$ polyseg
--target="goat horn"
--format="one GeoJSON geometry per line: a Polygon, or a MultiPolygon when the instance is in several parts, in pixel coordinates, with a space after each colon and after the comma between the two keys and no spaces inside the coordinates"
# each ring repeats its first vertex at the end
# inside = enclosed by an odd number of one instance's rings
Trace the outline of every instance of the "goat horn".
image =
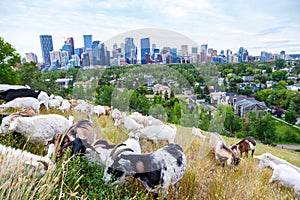
{"type": "Polygon", "coordinates": [[[128,151],[135,152],[130,148],[123,148],[125,149],[121,149],[117,151],[112,155],[112,159],[115,160],[116,160],[117,156],[121,154],[123,152],[128,151]]]}
{"type": "Polygon", "coordinates": [[[44,166],[44,170],[48,170],[48,163],[45,161],[41,160],[37,160],[37,162],[39,162],[43,164],[44,166]]]}
{"type": "Polygon", "coordinates": [[[123,143],[116,145],[112,151],[111,150],[110,156],[112,156],[114,154],[118,147],[123,146],[127,146],[123,143]]]}

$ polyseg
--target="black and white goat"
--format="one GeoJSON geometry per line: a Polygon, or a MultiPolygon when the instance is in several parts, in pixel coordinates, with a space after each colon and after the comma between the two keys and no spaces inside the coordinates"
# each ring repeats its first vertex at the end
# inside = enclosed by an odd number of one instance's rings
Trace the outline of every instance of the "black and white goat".
{"type": "Polygon", "coordinates": [[[63,150],[68,147],[71,147],[71,156],[78,154],[78,153],[85,154],[87,148],[92,148],[93,150],[93,143],[95,142],[96,136],[94,132],[93,126],[91,122],[88,120],[79,120],[74,124],[64,133],[63,134],[59,133],[55,134],[53,138],[50,142],[50,143],[54,143],[59,156],[61,157],[63,154],[63,150]]]}
{"type": "Polygon", "coordinates": [[[41,91],[36,92],[35,90],[28,88],[20,88],[18,89],[9,89],[5,91],[0,92],[0,99],[1,99],[7,102],[11,101],[17,98],[24,97],[32,97],[37,99],[37,98],[41,91]]]}
{"type": "MultiPolygon", "coordinates": [[[[112,164],[106,168],[105,175],[108,175],[114,179],[105,179],[106,182],[113,181],[113,183],[123,178],[127,175],[131,175],[135,178],[142,182],[142,183],[148,191],[154,191],[154,197],[157,199],[160,189],[166,199],[168,192],[169,186],[174,185],[176,186],[176,190],[177,192],[178,181],[181,180],[185,172],[187,165],[187,160],[182,148],[177,144],[170,144],[162,148],[161,148],[154,152],[149,154],[141,154],[131,153],[125,154],[123,153],[117,156],[115,156],[112,164]]],[[[128,148],[127,151],[131,151],[128,148]]]]}

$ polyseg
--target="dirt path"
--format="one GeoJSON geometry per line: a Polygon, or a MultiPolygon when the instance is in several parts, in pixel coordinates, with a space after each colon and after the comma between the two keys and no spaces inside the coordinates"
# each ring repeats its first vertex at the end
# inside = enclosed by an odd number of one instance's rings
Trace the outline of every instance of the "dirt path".
{"type": "Polygon", "coordinates": [[[300,145],[296,145],[282,144],[277,144],[276,148],[277,146],[277,148],[281,148],[293,150],[300,150],[300,145]]]}

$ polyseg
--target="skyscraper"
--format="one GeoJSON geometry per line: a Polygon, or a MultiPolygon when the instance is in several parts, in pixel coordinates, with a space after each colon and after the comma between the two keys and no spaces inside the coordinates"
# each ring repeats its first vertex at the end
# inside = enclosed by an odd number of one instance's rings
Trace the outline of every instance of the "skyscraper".
{"type": "Polygon", "coordinates": [[[50,64],[50,56],[49,52],[52,51],[53,51],[53,47],[52,36],[50,35],[40,35],[40,37],[41,49],[43,58],[43,62],[46,63],[50,64]]]}
{"type": "Polygon", "coordinates": [[[92,46],[92,60],[90,60],[90,64],[93,65],[100,65],[100,49],[99,44],[100,46],[100,42],[98,39],[97,41],[93,41],[92,46]]]}
{"type": "Polygon", "coordinates": [[[65,43],[62,47],[62,50],[68,52],[68,54],[69,60],[71,57],[72,54],[73,56],[72,51],[72,45],[70,43],[66,42],[65,43]]]}
{"type": "Polygon", "coordinates": [[[203,44],[202,46],[201,44],[201,62],[205,62],[206,60],[207,55],[207,51],[208,45],[207,44],[203,44]]]}
{"type": "Polygon", "coordinates": [[[84,41],[84,50],[86,51],[87,48],[92,48],[92,35],[83,35],[84,41]]]}
{"type": "Polygon", "coordinates": [[[128,38],[125,38],[125,59],[129,61],[132,65],[133,63],[133,59],[134,61],[136,57],[135,52],[135,48],[136,48],[134,44],[134,39],[130,37],[126,37],[128,38]]]}
{"type": "Polygon", "coordinates": [[[146,53],[149,53],[150,55],[150,38],[142,38],[141,41],[141,64],[146,64],[146,53]]]}
{"type": "Polygon", "coordinates": [[[73,37],[69,37],[69,39],[68,37],[66,42],[70,44],[71,46],[71,50],[72,48],[71,54],[69,54],[69,57],[72,57],[70,56],[75,54],[74,49],[74,41],[73,37]]]}

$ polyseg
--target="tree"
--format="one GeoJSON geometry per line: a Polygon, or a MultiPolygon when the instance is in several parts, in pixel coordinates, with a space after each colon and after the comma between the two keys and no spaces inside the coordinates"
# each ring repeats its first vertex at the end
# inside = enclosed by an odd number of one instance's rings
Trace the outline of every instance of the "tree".
{"type": "Polygon", "coordinates": [[[279,69],[283,69],[285,65],[285,60],[283,59],[277,59],[275,62],[276,67],[277,71],[279,69]]]}
{"type": "Polygon", "coordinates": [[[18,84],[19,82],[18,78],[13,68],[21,61],[20,56],[12,46],[12,45],[4,41],[4,39],[0,37],[0,85],[1,83],[10,84],[18,84]]]}
{"type": "Polygon", "coordinates": [[[98,86],[96,89],[96,99],[95,103],[99,105],[104,105],[111,106],[111,100],[112,94],[114,90],[114,87],[110,85],[105,85],[103,86],[98,86]]]}
{"type": "Polygon", "coordinates": [[[167,100],[169,99],[168,91],[166,89],[164,92],[164,99],[167,100]]]}
{"type": "Polygon", "coordinates": [[[285,114],[285,121],[287,121],[289,123],[294,124],[297,120],[297,114],[296,109],[297,111],[297,106],[292,100],[289,105],[288,110],[285,114]]]}
{"type": "Polygon", "coordinates": [[[267,113],[266,117],[263,111],[259,111],[257,115],[255,112],[249,112],[247,116],[249,121],[249,133],[260,140],[263,144],[271,144],[277,141],[277,135],[276,128],[274,120],[272,120],[272,117],[270,113],[267,113]]]}
{"type": "Polygon", "coordinates": [[[32,62],[29,63],[27,62],[23,64],[20,67],[16,72],[19,79],[21,85],[27,85],[31,87],[32,88],[38,89],[42,89],[43,88],[39,85],[42,83],[41,76],[41,71],[37,70],[36,69],[36,63],[32,62]]]}
{"type": "Polygon", "coordinates": [[[297,120],[297,114],[295,110],[290,110],[286,112],[285,115],[285,121],[291,124],[295,124],[295,123],[297,120]]]}

